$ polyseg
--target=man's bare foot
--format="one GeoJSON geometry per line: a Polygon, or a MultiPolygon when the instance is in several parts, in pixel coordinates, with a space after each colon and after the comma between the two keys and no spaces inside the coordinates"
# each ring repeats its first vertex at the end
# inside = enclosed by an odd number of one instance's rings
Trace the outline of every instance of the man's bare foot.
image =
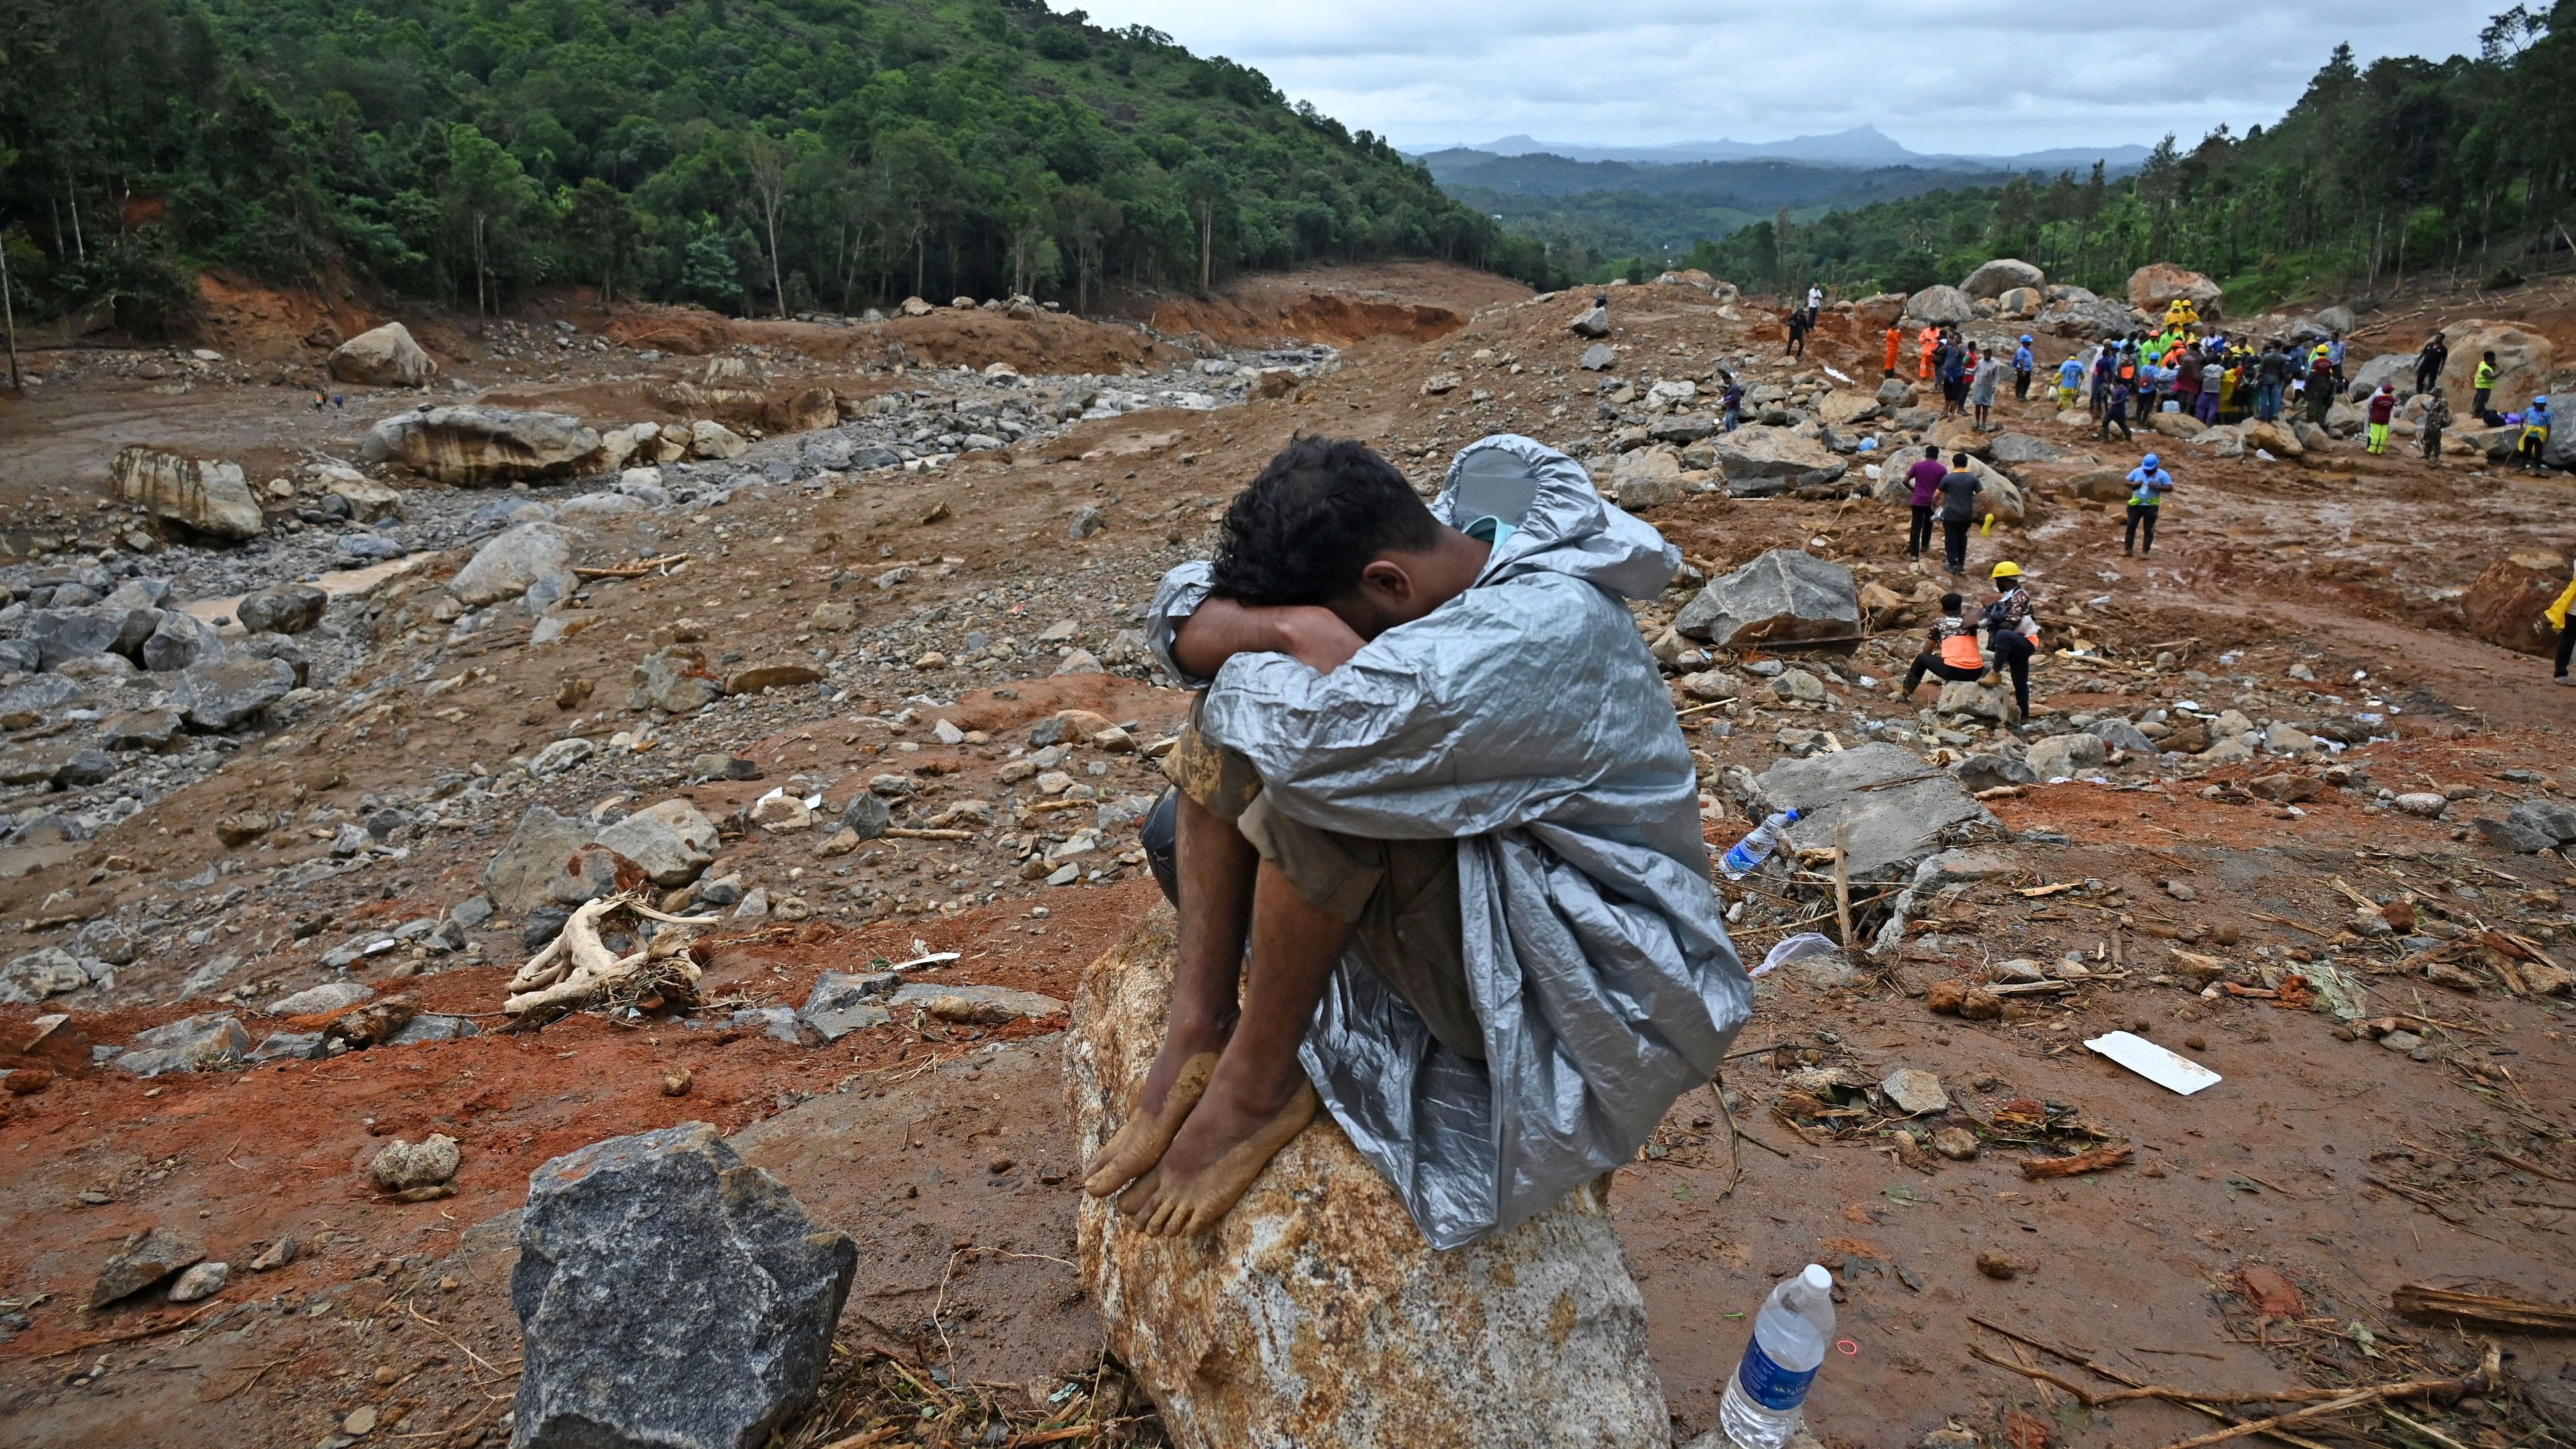
{"type": "Polygon", "coordinates": [[[1248,1103],[1222,1092],[1204,1097],[1158,1164],[1122,1198],[1121,1207],[1148,1236],[1165,1237],[1192,1235],[1213,1227],[1241,1199],[1269,1162],[1314,1119],[1321,1103],[1311,1084],[1301,1077],[1286,1102],[1274,1105],[1248,1103]]]}
{"type": "Polygon", "coordinates": [[[1094,1197],[1107,1197],[1155,1166],[1199,1101],[1214,1070],[1226,1038],[1225,1032],[1201,1033],[1172,1029],[1118,1131],[1084,1167],[1083,1189],[1094,1197]]]}

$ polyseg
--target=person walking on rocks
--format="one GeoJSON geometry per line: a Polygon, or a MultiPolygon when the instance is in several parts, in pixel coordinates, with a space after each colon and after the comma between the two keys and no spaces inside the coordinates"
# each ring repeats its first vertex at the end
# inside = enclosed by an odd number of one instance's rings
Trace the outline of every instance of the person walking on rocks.
{"type": "MultiPolygon", "coordinates": [[[[1995,402],[2005,363],[1999,351],[1989,351],[1977,367],[1972,386],[1971,403],[1973,410],[1973,425],[1980,431],[1991,430],[1991,410],[1995,402]]],[[[2026,385],[2027,372],[2023,376],[2026,385]]]]}
{"type": "Polygon", "coordinates": [[[2338,390],[2336,370],[2325,349],[2321,347],[2313,358],[2306,386],[2305,400],[2312,424],[2321,428],[2326,425],[2338,390]]]}
{"type": "Polygon", "coordinates": [[[2061,412],[2074,410],[2081,396],[2085,373],[2084,363],[2076,356],[2070,355],[2059,364],[2057,376],[2057,403],[2061,412]]]}
{"type": "Polygon", "coordinates": [[[2131,383],[2124,377],[2114,376],[2105,399],[2101,418],[2097,428],[2097,439],[2107,440],[2113,427],[2117,427],[2123,442],[2133,441],[2128,414],[2131,383]]]}
{"type": "Polygon", "coordinates": [[[1787,342],[1785,356],[1802,356],[1809,326],[1809,315],[1802,310],[1792,309],[1786,318],[1787,342]]]}
{"type": "Polygon", "coordinates": [[[1921,330],[1918,337],[1919,349],[1919,361],[1918,380],[1927,382],[1933,380],[1935,375],[1935,355],[1943,339],[1940,330],[1928,322],[1921,330]]]}
{"type": "Polygon", "coordinates": [[[2448,355],[2446,335],[2438,330],[2426,342],[2418,355],[2414,391],[2419,394],[2433,392],[2448,355]]]}
{"type": "Polygon", "coordinates": [[[1982,491],[1982,482],[1971,468],[1968,454],[1963,451],[1954,454],[1952,470],[1945,474],[1939,486],[1941,523],[1943,527],[1945,563],[1948,571],[1955,575],[1964,572],[1970,530],[1975,520],[1977,500],[1982,491]]]}
{"type": "Polygon", "coordinates": [[[1812,284],[1807,293],[1806,309],[1811,323],[1819,315],[1825,298],[1824,292],[1820,285],[1812,284]]]}
{"type": "Polygon", "coordinates": [[[1902,327],[1892,322],[1886,330],[1883,377],[1892,378],[1896,376],[1902,345],[1902,327]]]}
{"type": "Polygon", "coordinates": [[[2009,559],[1996,563],[1990,575],[1998,597],[1986,606],[1981,621],[1986,631],[1986,654],[2011,676],[2020,717],[2026,721],[2032,717],[2029,686],[2030,662],[2036,653],[2039,630],[2021,568],[2009,559]]]}
{"type": "Polygon", "coordinates": [[[1898,699],[1910,699],[1927,673],[1946,682],[1971,682],[1985,676],[1988,666],[1978,644],[1976,627],[1965,620],[1963,597],[1956,592],[1944,594],[1939,601],[1941,614],[1927,630],[1927,646],[1915,657],[1895,694],[1898,699]]]}
{"type": "Polygon", "coordinates": [[[2151,555],[2162,500],[2175,486],[2173,477],[2161,467],[2159,454],[2149,453],[2142,460],[2141,466],[2126,476],[2133,492],[2128,497],[2123,555],[2130,556],[2134,547],[2140,557],[2151,555]]]}
{"type": "Polygon", "coordinates": [[[1680,564],[1679,552],[1644,523],[1606,504],[1573,459],[1524,437],[1497,434],[1462,449],[1428,507],[1398,470],[1358,441],[1294,439],[1227,508],[1214,558],[1167,572],[1146,618],[1156,660],[1202,692],[1163,767],[1175,791],[1177,950],[1163,1040],[1134,1100],[1106,1103],[1117,1130],[1082,1169],[1082,1189],[1117,1204],[1143,1235],[1185,1238],[1211,1229],[1320,1110],[1378,1167],[1430,1246],[1444,1251],[1506,1232],[1631,1159],[1680,1095],[1708,1083],[1750,1012],[1751,989],[1711,894],[1693,762],[1626,601],[1656,597],[1680,564]]]}
{"type": "Polygon", "coordinates": [[[2391,381],[2383,381],[2379,389],[2370,396],[2366,404],[2368,438],[2366,449],[2372,455],[2386,455],[2387,442],[2398,401],[2391,381]]]}
{"type": "Polygon", "coordinates": [[[1740,427],[1742,419],[1742,406],[1745,390],[1729,371],[1721,369],[1719,375],[1721,382],[1722,431],[1730,433],[1740,427]]]}
{"type": "Polygon", "coordinates": [[[2481,362],[2474,372],[2471,415],[2483,425],[2488,425],[2488,406],[2497,377],[2496,354],[2491,350],[2483,353],[2481,362]]]}
{"type": "Polygon", "coordinates": [[[2024,334],[2020,339],[2012,360],[2016,387],[2016,401],[2027,401],[2035,364],[2032,335],[2024,334]]]}
{"type": "Polygon", "coordinates": [[[1932,547],[1934,507],[1940,496],[1942,484],[1949,471],[1940,461],[1938,445],[1926,445],[1922,457],[1907,470],[1911,518],[1906,556],[1911,560],[1919,560],[1932,547]]]}
{"type": "Polygon", "coordinates": [[[2429,390],[2429,400],[2419,426],[2423,458],[2429,461],[2438,461],[2441,455],[2442,435],[2453,417],[2443,391],[2438,385],[2429,390]]]}
{"type": "Polygon", "coordinates": [[[1973,344],[1953,342],[1948,345],[1941,369],[1945,416],[1959,416],[1965,411],[1969,382],[1976,364],[1976,354],[1973,344]]]}

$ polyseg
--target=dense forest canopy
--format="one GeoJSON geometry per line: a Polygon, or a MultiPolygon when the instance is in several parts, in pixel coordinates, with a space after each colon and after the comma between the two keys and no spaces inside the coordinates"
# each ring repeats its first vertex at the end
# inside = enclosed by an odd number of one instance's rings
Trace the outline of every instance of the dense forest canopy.
{"type": "Polygon", "coordinates": [[[1942,191],[1799,222],[1781,214],[1671,259],[1758,287],[1785,289],[1815,279],[1853,290],[1908,290],[1957,279],[1989,257],[2022,256],[2061,281],[2115,290],[2138,265],[2169,259],[2226,283],[2233,307],[2257,307],[2341,285],[2371,285],[2433,268],[2472,271],[2480,281],[2576,250],[2569,236],[2572,189],[2576,189],[2576,0],[2560,0],[2539,14],[2518,5],[2486,26],[2478,57],[2380,59],[2363,69],[2341,45],[2279,124],[2233,137],[2224,126],[2186,150],[2167,137],[2134,177],[2016,177],[1999,187],[1942,191]]]}
{"type": "Polygon", "coordinates": [[[1024,292],[1085,306],[1104,281],[1204,287],[1227,272],[1323,259],[1443,257],[1549,283],[1544,248],[1453,202],[1382,139],[1285,100],[1262,74],[1222,58],[1200,59],[1148,28],[1106,31],[1036,0],[15,0],[0,9],[0,239],[20,320],[112,307],[126,325],[157,326],[186,309],[197,269],[221,265],[266,281],[361,287],[457,307],[494,308],[541,282],[592,284],[615,297],[694,301],[735,312],[846,311],[903,297],[1024,292]]]}

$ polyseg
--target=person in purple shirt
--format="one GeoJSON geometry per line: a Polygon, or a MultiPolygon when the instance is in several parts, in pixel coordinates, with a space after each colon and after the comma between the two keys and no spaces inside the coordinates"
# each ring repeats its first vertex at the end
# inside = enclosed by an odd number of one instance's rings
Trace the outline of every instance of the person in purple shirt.
{"type": "Polygon", "coordinates": [[[1911,523],[1906,554],[1909,559],[1919,559],[1932,546],[1934,507],[1942,480],[1949,470],[1940,462],[1938,445],[1926,445],[1922,456],[1907,471],[1910,488],[1911,523]]]}

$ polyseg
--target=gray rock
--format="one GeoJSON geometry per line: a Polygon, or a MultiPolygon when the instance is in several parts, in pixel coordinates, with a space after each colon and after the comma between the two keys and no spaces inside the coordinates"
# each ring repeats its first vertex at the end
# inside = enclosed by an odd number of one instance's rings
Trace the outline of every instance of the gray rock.
{"type": "Polygon", "coordinates": [[[183,672],[176,687],[170,691],[170,704],[191,728],[202,731],[222,731],[238,725],[297,686],[296,670],[287,661],[246,656],[193,667],[183,672]]]}
{"type": "Polygon", "coordinates": [[[424,1013],[413,1018],[385,1042],[389,1045],[404,1046],[458,1039],[480,1035],[481,1028],[469,1018],[455,1015],[424,1013]]]}
{"type": "Polygon", "coordinates": [[[334,544],[342,560],[355,564],[365,564],[401,558],[410,550],[400,541],[375,532],[360,530],[341,535],[334,544]]]}
{"type": "Polygon", "coordinates": [[[1922,323],[1956,326],[1973,321],[1977,316],[1972,297],[1959,288],[1936,284],[1913,294],[1907,299],[1904,315],[1922,323]]]}
{"type": "Polygon", "coordinates": [[[388,322],[345,341],[329,355],[325,363],[333,379],[347,383],[384,387],[424,387],[438,371],[438,365],[418,344],[403,323],[388,322]]]}
{"type": "Polygon", "coordinates": [[[453,1137],[434,1132],[418,1143],[398,1138],[379,1151],[369,1165],[371,1174],[379,1185],[389,1192],[399,1192],[451,1182],[461,1165],[461,1152],[453,1137]]]}
{"type": "Polygon", "coordinates": [[[2029,766],[2005,756],[1990,754],[1969,755],[1953,768],[1953,773],[1965,788],[1973,792],[2006,786],[2025,786],[2037,783],[2039,778],[2029,766]]]}
{"type": "Polygon", "coordinates": [[[521,595],[541,579],[566,571],[571,565],[573,533],[552,523],[533,522],[514,525],[484,544],[450,582],[449,591],[462,603],[474,608],[521,595]]]}
{"type": "Polygon", "coordinates": [[[222,1262],[200,1262],[184,1271],[167,1292],[168,1302],[179,1304],[201,1301],[222,1290],[229,1280],[229,1265],[222,1262]]]}
{"type": "Polygon", "coordinates": [[[0,673],[18,672],[31,673],[41,668],[41,656],[35,644],[22,639],[0,640],[0,673]]]}
{"type": "Polygon", "coordinates": [[[0,691],[0,725],[10,729],[27,728],[41,722],[53,711],[79,697],[81,690],[75,681],[47,673],[33,677],[0,691]]]}
{"type": "Polygon", "coordinates": [[[127,1239],[102,1267],[89,1299],[89,1306],[95,1308],[107,1305],[157,1284],[203,1260],[207,1253],[202,1243],[183,1231],[157,1226],[127,1239]]]}
{"type": "Polygon", "coordinates": [[[889,1004],[896,1008],[917,1008],[944,1019],[991,1025],[1027,1017],[1045,1017],[1063,1013],[1066,1003],[1041,993],[987,985],[912,982],[895,991],[889,1004]],[[964,1003],[964,1010],[960,1011],[956,1003],[964,1003]]]}
{"type": "Polygon", "coordinates": [[[128,712],[111,717],[101,724],[101,742],[108,750],[141,750],[163,753],[180,748],[184,743],[181,718],[176,712],[164,709],[128,712]]]}
{"type": "Polygon", "coordinates": [[[278,1032],[267,1036],[243,1058],[245,1064],[253,1065],[282,1060],[319,1060],[328,1055],[325,1034],[317,1032],[278,1032]]]}
{"type": "Polygon", "coordinates": [[[718,827],[686,800],[673,798],[635,812],[598,833],[597,843],[636,863],[658,887],[671,888],[692,882],[713,861],[719,840],[718,827]]]}
{"type": "Polygon", "coordinates": [[[1595,343],[1582,352],[1577,365],[1584,370],[1596,372],[1606,371],[1616,364],[1617,356],[1616,349],[1606,343],[1595,343]]]}
{"type": "Polygon", "coordinates": [[[1795,549],[1773,549],[1737,571],[1713,580],[1676,616],[1673,627],[1682,634],[1721,645],[1773,644],[1857,638],[1861,633],[1856,588],[1850,569],[1795,549]]]}
{"type": "Polygon", "coordinates": [[[1073,540],[1085,539],[1105,528],[1105,516],[1097,505],[1083,504],[1075,510],[1067,527],[1066,536],[1073,540]]]}
{"type": "Polygon", "coordinates": [[[466,898],[450,909],[447,917],[462,930],[479,929],[497,913],[494,903],[488,896],[477,894],[466,898]]]}
{"type": "Polygon", "coordinates": [[[1568,330],[1580,337],[1591,339],[1606,338],[1611,329],[1607,307],[1596,305],[1580,313],[1567,324],[1568,330]]]}
{"type": "Polygon", "coordinates": [[[134,444],[121,450],[110,468],[118,496],[162,518],[215,538],[242,540],[258,537],[264,525],[264,517],[239,464],[192,457],[134,444]]]}
{"type": "MultiPolygon", "coordinates": [[[[2005,258],[1988,261],[1969,273],[1959,285],[1958,290],[1971,300],[1992,300],[2009,291],[2026,288],[2037,289],[2046,286],[2045,273],[2038,267],[2020,259],[2005,258]]],[[[1928,315],[1917,311],[1918,316],[1928,315]]]]}
{"type": "Polygon", "coordinates": [[[503,910],[522,915],[559,899],[555,885],[571,873],[572,858],[593,840],[588,829],[541,804],[529,807],[507,844],[488,863],[482,878],[489,894],[503,910]]]}
{"type": "Polygon", "coordinates": [[[1992,439],[1988,450],[1994,461],[2001,464],[2018,465],[2053,461],[2065,456],[2064,450],[2044,440],[2022,433],[2004,433],[1992,439]]]}
{"type": "Polygon", "coordinates": [[[84,747],[71,753],[56,766],[51,780],[57,788],[69,789],[81,788],[101,783],[114,776],[121,767],[120,762],[102,750],[84,747]]]}
{"type": "Polygon", "coordinates": [[[292,638],[276,634],[253,634],[230,646],[231,652],[249,659],[262,659],[282,662],[292,668],[294,685],[301,687],[310,682],[310,667],[308,659],[292,638]]]}
{"type": "Polygon", "coordinates": [[[322,589],[302,584],[283,584],[252,592],[245,596],[236,610],[236,618],[248,633],[301,634],[319,624],[327,610],[328,596],[322,589]]]}
{"type": "Polygon", "coordinates": [[[136,1076],[151,1077],[174,1071],[197,1071],[237,1060],[252,1048],[253,1041],[236,1016],[208,1014],[187,1017],[137,1034],[131,1039],[128,1049],[116,1059],[115,1066],[136,1076]]]}
{"type": "Polygon", "coordinates": [[[1850,466],[1818,441],[1781,425],[1753,424],[1713,438],[1708,445],[1724,475],[1729,495],[1748,497],[1772,496],[1798,489],[1831,485],[1844,478],[1850,466]]]}
{"type": "Polygon", "coordinates": [[[183,611],[169,610],[161,613],[158,624],[142,643],[137,654],[143,667],[154,672],[167,672],[185,669],[201,663],[218,663],[226,657],[225,648],[213,626],[183,611]]]}
{"type": "Polygon", "coordinates": [[[2087,733],[2078,732],[2044,738],[2032,744],[2026,753],[2026,764],[2042,781],[2076,777],[2087,771],[2101,768],[2107,759],[2108,746],[2100,737],[2087,733]]]}
{"type": "Polygon", "coordinates": [[[891,1020],[882,998],[894,990],[901,979],[892,972],[861,974],[826,972],[819,977],[798,1015],[829,1044],[859,1030],[886,1024],[891,1020]]]}
{"type": "Polygon", "coordinates": [[[90,977],[73,954],[60,947],[46,947],[16,956],[0,967],[0,1004],[23,1004],[82,989],[90,984],[90,977]]]}
{"type": "Polygon", "coordinates": [[[719,780],[747,781],[761,779],[762,771],[758,763],[751,759],[723,752],[704,752],[693,758],[690,774],[692,782],[719,780]]]}
{"type": "Polygon", "coordinates": [[[1931,769],[1915,753],[1891,742],[1876,741],[1844,751],[1781,761],[1755,779],[1755,808],[1762,814],[1793,807],[1806,813],[1788,829],[1790,842],[1800,848],[1833,846],[1837,822],[1843,824],[1851,878],[1872,881],[1890,879],[1941,850],[1949,837],[1985,833],[2000,836],[2003,828],[1953,775],[1931,769]]]}
{"type": "Polygon", "coordinates": [[[673,715],[686,715],[723,696],[725,686],[706,671],[702,658],[694,651],[681,646],[671,646],[648,655],[634,667],[629,702],[631,708],[660,710],[673,715]]]}
{"type": "Polygon", "coordinates": [[[745,1163],[706,1123],[691,1123],[592,1145],[546,1164],[532,1174],[510,1294],[523,1328],[523,1361],[512,1440],[521,1449],[597,1449],[625,1445],[675,1449],[753,1449],[811,1398],[829,1361],[831,1336],[854,1274],[857,1246],[844,1234],[819,1228],[778,1181],[745,1163]]]}
{"type": "Polygon", "coordinates": [[[783,1006],[741,1008],[733,1012],[726,1023],[729,1027],[740,1029],[757,1029],[769,1038],[791,1045],[816,1044],[808,1034],[811,1029],[805,1026],[796,1010],[783,1006]]]}
{"type": "Polygon", "coordinates": [[[2157,745],[2129,721],[2117,718],[2096,719],[2084,727],[2085,732],[2094,735],[2111,747],[2131,753],[2152,756],[2158,752],[2157,745]]]}
{"type": "Polygon", "coordinates": [[[69,660],[105,653],[128,653],[148,637],[158,621],[159,610],[114,608],[102,605],[77,608],[31,610],[22,622],[22,639],[36,648],[41,668],[51,669],[69,660]]]}
{"type": "Polygon", "coordinates": [[[366,461],[399,463],[445,483],[476,484],[573,474],[601,448],[600,435],[569,415],[469,406],[439,406],[399,413],[377,423],[362,442],[361,455],[366,461]]]}
{"type": "Polygon", "coordinates": [[[1899,1110],[1909,1115],[1919,1115],[1947,1110],[1951,1102],[1937,1074],[1918,1068],[1903,1068],[1892,1073],[1880,1083],[1880,1089],[1899,1110]]]}

